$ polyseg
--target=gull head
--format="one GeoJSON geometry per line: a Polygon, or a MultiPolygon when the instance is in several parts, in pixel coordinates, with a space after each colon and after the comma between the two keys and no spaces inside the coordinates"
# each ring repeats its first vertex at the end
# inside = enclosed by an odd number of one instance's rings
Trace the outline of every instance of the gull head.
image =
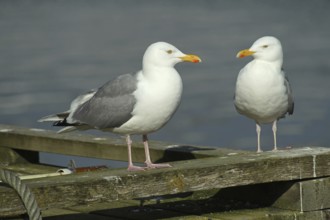
{"type": "Polygon", "coordinates": [[[242,58],[248,56],[252,56],[256,59],[271,62],[282,61],[283,57],[282,47],[280,41],[276,38],[272,36],[264,36],[255,41],[252,46],[248,49],[242,50],[238,52],[237,57],[238,58],[242,58]]]}
{"type": "Polygon", "coordinates": [[[164,42],[157,42],[152,44],[147,48],[147,49],[143,57],[143,65],[145,66],[149,66],[151,65],[161,67],[172,67],[176,64],[180,62],[190,62],[197,63],[201,62],[201,60],[197,55],[187,54],[182,53],[181,51],[174,46],[168,43],[164,42]]]}

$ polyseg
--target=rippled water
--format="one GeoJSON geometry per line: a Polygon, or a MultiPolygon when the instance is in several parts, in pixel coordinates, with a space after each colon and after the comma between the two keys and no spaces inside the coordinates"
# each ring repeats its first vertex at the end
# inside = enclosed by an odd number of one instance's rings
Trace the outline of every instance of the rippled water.
{"type": "MultiPolygon", "coordinates": [[[[40,124],[35,121],[45,115],[66,110],[71,100],[81,93],[101,85],[108,80],[122,73],[133,72],[140,69],[142,56],[147,46],[155,41],[166,41],[173,44],[184,52],[198,54],[204,61],[200,64],[178,64],[177,68],[184,80],[184,93],[181,105],[174,117],[162,130],[150,136],[150,139],[181,143],[255,150],[256,138],[254,122],[238,114],[233,107],[233,95],[236,77],[239,71],[251,59],[247,58],[239,60],[235,58],[237,51],[247,48],[258,38],[265,35],[274,35],[281,40],[284,50],[284,67],[289,76],[293,89],[295,100],[295,110],[294,115],[278,122],[278,140],[280,147],[291,146],[295,147],[309,145],[329,146],[330,140],[329,130],[330,102],[330,54],[330,1],[256,1],[173,1],[107,1],[103,0],[83,1],[43,1],[0,1],[0,104],[0,123],[39,128],[56,129],[47,124],[40,124]]],[[[272,148],[272,134],[270,126],[265,125],[262,131],[262,147],[267,150],[272,148]]],[[[49,161],[57,157],[45,154],[49,161]]],[[[104,133],[96,133],[100,135],[111,135],[104,133]]]]}

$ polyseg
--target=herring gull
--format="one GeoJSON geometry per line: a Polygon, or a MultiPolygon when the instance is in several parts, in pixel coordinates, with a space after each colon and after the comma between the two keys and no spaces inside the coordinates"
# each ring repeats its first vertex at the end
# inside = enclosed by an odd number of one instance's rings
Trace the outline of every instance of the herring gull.
{"type": "Polygon", "coordinates": [[[236,83],[236,88],[234,102],[236,109],[239,113],[256,121],[257,143],[257,152],[261,152],[260,141],[261,124],[272,123],[272,128],[274,139],[274,146],[273,150],[277,151],[277,141],[276,137],[277,127],[277,122],[280,118],[284,118],[287,113],[290,115],[293,114],[294,107],[294,103],[290,84],[286,75],[282,68],[283,60],[283,55],[281,43],[277,38],[270,36],[265,36],[256,40],[250,48],[240,51],[237,55],[238,58],[242,58],[248,56],[253,56],[254,59],[250,62],[239,72],[236,83]]]}
{"type": "Polygon", "coordinates": [[[177,109],[181,100],[182,90],[182,80],[179,74],[174,67],[177,63],[184,62],[190,62],[197,63],[202,61],[197,55],[185,54],[171,44],[163,42],[157,42],[148,47],[143,56],[142,69],[134,74],[124,74],[106,83],[100,88],[79,96],[72,102],[69,110],[61,113],[44,117],[39,120],[40,122],[49,121],[53,121],[56,126],[66,126],[57,133],[62,133],[77,130],[96,129],[126,135],[126,141],[128,148],[128,171],[144,170],[147,168],[155,168],[170,167],[170,164],[155,164],[151,161],[148,144],[148,134],[156,131],[163,127],[171,118],[177,109]],[[145,160],[146,167],[141,167],[133,165],[131,148],[132,142],[130,135],[142,135],[144,145],[146,161],[145,160]]]}

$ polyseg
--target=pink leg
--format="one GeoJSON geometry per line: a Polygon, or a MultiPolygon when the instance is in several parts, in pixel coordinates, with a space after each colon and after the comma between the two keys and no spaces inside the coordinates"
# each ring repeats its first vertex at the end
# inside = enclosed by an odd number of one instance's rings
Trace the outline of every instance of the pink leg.
{"type": "Polygon", "coordinates": [[[152,163],[150,156],[148,144],[148,140],[147,135],[143,135],[142,138],[143,136],[143,141],[145,150],[146,160],[145,162],[148,168],[164,168],[171,167],[171,165],[169,164],[156,164],[152,163]]]}
{"type": "Polygon", "coordinates": [[[273,123],[272,130],[273,130],[274,140],[274,146],[273,151],[277,151],[278,150],[277,147],[277,139],[276,135],[277,129],[277,121],[276,119],[273,123]]]}
{"type": "Polygon", "coordinates": [[[257,123],[256,124],[257,139],[257,153],[261,153],[262,151],[260,145],[260,138],[261,128],[259,124],[257,123]]]}
{"type": "Polygon", "coordinates": [[[132,154],[131,149],[132,141],[129,134],[126,136],[126,140],[128,148],[128,166],[127,170],[130,171],[144,171],[145,169],[146,168],[135,166],[133,165],[132,158],[132,154]]]}

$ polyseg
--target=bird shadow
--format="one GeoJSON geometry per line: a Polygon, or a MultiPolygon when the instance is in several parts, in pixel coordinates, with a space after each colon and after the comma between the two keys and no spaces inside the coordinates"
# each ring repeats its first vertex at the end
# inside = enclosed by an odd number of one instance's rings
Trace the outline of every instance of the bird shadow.
{"type": "Polygon", "coordinates": [[[159,159],[155,162],[159,163],[170,162],[186,160],[196,159],[197,157],[198,152],[206,151],[215,150],[215,148],[207,147],[200,147],[185,145],[180,145],[172,147],[171,147],[165,150],[162,158],[159,159]]]}

